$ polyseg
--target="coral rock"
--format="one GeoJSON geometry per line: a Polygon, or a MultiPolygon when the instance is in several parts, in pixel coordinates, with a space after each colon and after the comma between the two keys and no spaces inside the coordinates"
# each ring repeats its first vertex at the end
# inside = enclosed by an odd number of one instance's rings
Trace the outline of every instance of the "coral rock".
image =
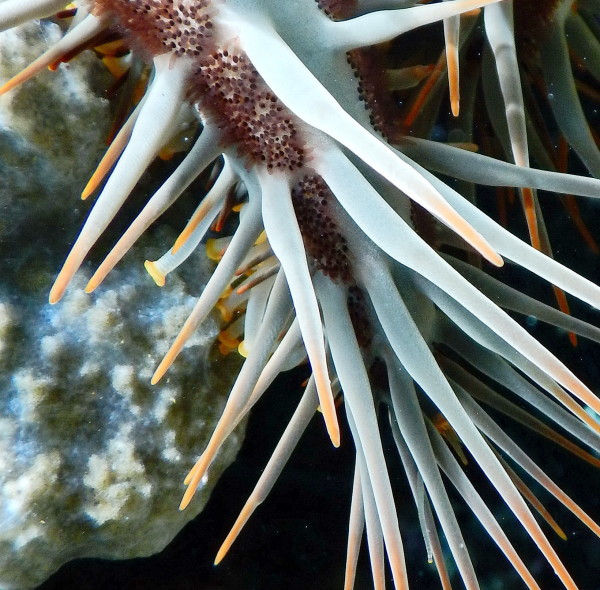
{"type": "MultiPolygon", "coordinates": [[[[182,493],[182,480],[220,414],[236,368],[234,358],[212,362],[211,347],[218,328],[215,321],[208,322],[189,345],[162,384],[151,387],[149,378],[194,302],[203,280],[196,277],[196,284],[170,277],[168,285],[160,290],[143,270],[143,259],[158,252],[141,246],[132,252],[103,288],[93,295],[84,295],[85,276],[58,306],[47,304],[49,286],[63,254],[47,236],[65,230],[72,236],[80,222],[76,194],[101,151],[109,117],[107,101],[97,96],[87,81],[91,71],[103,76],[91,55],[19,90],[19,100],[4,99],[1,106],[0,173],[1,242],[15,245],[4,250],[0,270],[5,279],[0,284],[0,588],[26,588],[36,586],[67,560],[77,557],[129,558],[159,551],[203,508],[215,479],[236,454],[242,434],[234,436],[215,463],[201,492],[202,500],[183,513],[176,510],[182,493]],[[45,97],[40,111],[24,113],[28,93],[45,97]],[[96,125],[68,125],[72,117],[96,121],[96,125]],[[58,138],[56,146],[47,146],[48,138],[58,138]]],[[[56,25],[45,23],[0,35],[1,78],[20,65],[10,58],[38,52],[60,34],[56,25]]],[[[200,253],[198,265],[208,274],[207,264],[200,253]]]]}

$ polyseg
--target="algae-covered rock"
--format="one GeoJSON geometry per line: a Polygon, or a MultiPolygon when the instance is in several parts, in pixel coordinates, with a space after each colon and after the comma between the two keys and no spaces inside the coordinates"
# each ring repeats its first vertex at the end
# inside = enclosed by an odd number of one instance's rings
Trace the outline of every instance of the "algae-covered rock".
{"type": "MultiPolygon", "coordinates": [[[[90,204],[82,204],[77,196],[102,153],[110,118],[110,105],[97,91],[110,82],[98,59],[90,53],[60,67],[58,73],[45,73],[0,100],[0,337],[0,588],[28,588],[37,585],[68,559],[85,556],[120,558],[148,555],[163,548],[184,525],[202,509],[214,480],[236,454],[240,437],[229,438],[199,496],[185,512],[178,511],[185,475],[205,445],[224,404],[238,361],[232,356],[225,359],[210,351],[218,328],[215,320],[206,322],[159,385],[150,386],[150,377],[193,305],[211,268],[200,251],[189,264],[194,270],[184,281],[173,274],[164,288],[158,288],[143,269],[143,259],[160,257],[176,236],[171,228],[154,229],[151,239],[142,240],[92,296],[82,292],[92,269],[85,265],[61,302],[51,306],[47,301],[49,288],[90,204]]],[[[57,24],[43,23],[0,34],[0,80],[6,79],[60,37],[57,24]]]]}

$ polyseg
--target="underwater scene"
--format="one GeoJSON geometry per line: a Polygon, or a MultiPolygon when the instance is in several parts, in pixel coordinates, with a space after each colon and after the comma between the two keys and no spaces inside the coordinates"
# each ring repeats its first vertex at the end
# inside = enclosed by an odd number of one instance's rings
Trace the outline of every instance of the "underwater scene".
{"type": "Polygon", "coordinates": [[[600,574],[600,193],[600,0],[0,0],[0,516],[0,589],[204,589],[208,590],[337,589],[600,590],[600,574]]]}

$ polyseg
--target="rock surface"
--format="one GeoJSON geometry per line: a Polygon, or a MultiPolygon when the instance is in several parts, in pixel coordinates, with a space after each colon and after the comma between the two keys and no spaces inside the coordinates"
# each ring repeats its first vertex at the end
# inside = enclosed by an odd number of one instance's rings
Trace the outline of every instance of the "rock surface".
{"type": "MultiPolygon", "coordinates": [[[[162,549],[185,524],[201,510],[218,475],[235,456],[241,437],[231,437],[210,473],[200,495],[185,512],[178,512],[183,478],[203,448],[219,416],[239,362],[233,355],[223,360],[211,347],[218,329],[216,321],[207,321],[160,384],[150,387],[150,376],[189,312],[210,268],[200,251],[189,264],[195,272],[184,280],[172,275],[164,289],[159,289],[143,270],[143,259],[161,256],[174,238],[173,230],[162,227],[140,243],[92,296],[82,293],[91,269],[85,266],[59,305],[47,304],[48,290],[90,204],[81,204],[77,197],[101,154],[110,118],[110,106],[96,91],[110,82],[97,59],[91,53],[60,67],[56,74],[45,73],[0,100],[0,241],[2,245],[0,307],[0,589],[34,587],[70,558],[87,556],[122,558],[151,554],[162,549]]],[[[4,80],[30,62],[61,35],[58,25],[44,22],[0,34],[0,80],[4,80]]]]}

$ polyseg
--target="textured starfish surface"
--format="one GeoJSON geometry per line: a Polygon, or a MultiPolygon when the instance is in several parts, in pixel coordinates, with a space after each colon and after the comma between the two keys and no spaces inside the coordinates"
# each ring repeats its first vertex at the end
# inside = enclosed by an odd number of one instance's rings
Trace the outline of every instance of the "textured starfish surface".
{"type": "MultiPolygon", "coordinates": [[[[503,309],[528,315],[600,342],[600,330],[567,314],[565,291],[598,308],[600,288],[553,259],[537,196],[537,189],[587,197],[600,197],[600,180],[566,173],[544,146],[541,129],[530,122],[539,103],[522,88],[521,70],[555,90],[551,108],[564,140],[596,178],[600,157],[568,63],[565,33],[571,26],[583,33],[574,50],[588,54],[590,77],[599,80],[598,0],[556,1],[537,11],[535,1],[513,8],[512,0],[455,0],[422,5],[406,1],[222,0],[101,0],[75,3],[77,11],[62,41],[0,89],[6,93],[45,67],[54,67],[83,49],[119,39],[130,47],[130,88],[151,70],[148,88],[123,125],[83,195],[91,194],[105,181],[88,218],[50,292],[50,302],[57,303],[87,255],[154,158],[185,129],[200,128],[193,146],[100,265],[85,290],[92,293],[137,238],[212,164],[215,181],[169,252],[146,266],[159,286],[197,248],[211,227],[223,231],[228,217],[238,216],[235,232],[207,244],[219,265],[152,379],[154,384],[164,376],[196,328],[216,305],[228,323],[221,336],[222,350],[238,349],[247,357],[215,433],[187,477],[182,509],[189,503],[222,443],[281,371],[309,362],[310,376],[304,394],[264,472],[215,560],[219,563],[256,507],[265,499],[317,407],[334,446],[339,446],[338,402],[342,399],[356,451],[345,587],[352,588],[359,548],[365,527],[375,588],[384,587],[386,554],[396,589],[408,588],[404,549],[378,422],[383,418],[392,434],[415,502],[429,559],[435,562],[443,588],[451,587],[438,533],[440,528],[466,588],[480,587],[447,491],[450,482],[530,589],[540,587],[457,459],[477,463],[568,589],[578,588],[531,511],[530,505],[554,522],[513,467],[525,472],[600,536],[600,528],[497,424],[494,414],[505,414],[598,466],[600,399],[503,309]],[[472,203],[475,183],[518,189],[525,212],[531,245],[513,235],[472,203]],[[554,284],[562,311],[528,297],[484,272],[486,265],[502,266],[505,259],[554,284]],[[445,49],[435,64],[416,63],[429,49],[421,42],[395,66],[385,63],[386,48],[430,23],[444,29],[445,49]],[[480,80],[484,90],[487,124],[494,129],[500,158],[475,153],[472,124],[482,112],[475,97],[480,80]],[[457,146],[428,139],[446,100],[446,71],[450,107],[464,138],[457,146]],[[481,29],[487,42],[478,66],[459,75],[459,64],[481,45],[481,29]],[[412,109],[403,121],[392,118],[399,108],[396,91],[411,97],[412,109]],[[524,43],[524,19],[531,17],[536,43],[524,43]],[[464,196],[433,172],[462,180],[464,196]],[[577,110],[575,127],[565,112],[577,110]],[[530,156],[542,169],[530,167],[530,156]]],[[[64,3],[56,0],[7,0],[0,4],[0,23],[6,27],[60,10],[64,3]]]]}

